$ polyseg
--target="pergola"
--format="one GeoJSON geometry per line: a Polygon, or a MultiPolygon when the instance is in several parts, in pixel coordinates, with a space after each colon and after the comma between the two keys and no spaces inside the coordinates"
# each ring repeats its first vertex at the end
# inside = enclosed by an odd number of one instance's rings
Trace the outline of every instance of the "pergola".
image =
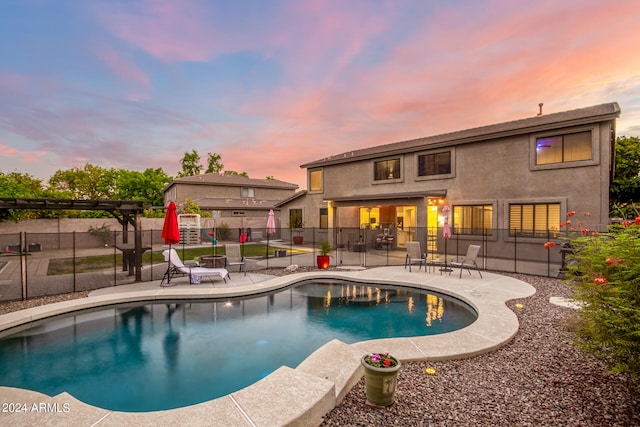
{"type": "Polygon", "coordinates": [[[144,205],[142,201],[102,200],[47,199],[27,198],[0,198],[0,210],[18,209],[41,210],[101,210],[106,211],[115,217],[122,226],[123,234],[122,240],[124,244],[128,243],[128,226],[131,225],[134,230],[134,259],[135,281],[141,281],[142,249],[142,235],[140,223],[140,214],[150,207],[144,205]]]}

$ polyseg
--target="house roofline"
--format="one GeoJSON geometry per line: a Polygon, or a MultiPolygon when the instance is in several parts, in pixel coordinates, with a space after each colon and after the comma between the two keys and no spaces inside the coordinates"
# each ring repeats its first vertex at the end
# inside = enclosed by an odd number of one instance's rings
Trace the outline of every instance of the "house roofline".
{"type": "Polygon", "coordinates": [[[307,194],[307,190],[304,190],[297,192],[293,195],[279,202],[274,205],[274,208],[279,208],[283,206],[283,205],[292,201],[307,194]]]}
{"type": "Polygon", "coordinates": [[[358,160],[363,160],[445,147],[464,144],[486,140],[490,138],[495,139],[526,133],[539,132],[565,127],[578,126],[585,124],[615,119],[620,116],[621,110],[617,102],[614,102],[595,106],[538,116],[448,133],[387,144],[346,152],[323,159],[302,164],[300,168],[311,168],[352,162],[358,160]]]}
{"type": "Polygon", "coordinates": [[[243,176],[227,175],[212,173],[204,174],[174,179],[162,189],[163,193],[176,184],[195,185],[220,186],[237,187],[248,187],[295,190],[299,188],[299,185],[278,180],[264,179],[248,178],[243,176]]]}

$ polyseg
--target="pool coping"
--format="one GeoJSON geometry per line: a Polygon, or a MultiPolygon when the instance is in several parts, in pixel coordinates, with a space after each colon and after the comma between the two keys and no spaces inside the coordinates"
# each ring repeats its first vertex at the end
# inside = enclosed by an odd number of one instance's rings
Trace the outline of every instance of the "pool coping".
{"type": "Polygon", "coordinates": [[[261,275],[233,276],[229,283],[215,282],[210,285],[188,285],[188,280],[178,279],[177,286],[159,287],[159,281],[105,288],[93,292],[87,297],[27,309],[0,316],[0,335],[8,329],[67,312],[135,301],[172,301],[183,299],[229,298],[277,290],[306,279],[329,277],[378,284],[398,284],[445,293],[465,301],[477,311],[478,319],[472,324],[458,331],[432,336],[378,339],[349,344],[334,340],[321,347],[294,369],[284,366],[249,387],[211,401],[172,410],[138,413],[111,411],[85,404],[67,393],[51,397],[34,391],[0,386],[1,402],[25,403],[26,412],[0,413],[0,419],[10,421],[14,425],[35,425],[45,421],[49,425],[80,425],[105,426],[129,424],[144,425],[161,425],[173,423],[238,425],[255,426],[291,425],[314,426],[320,423],[323,416],[338,404],[363,375],[360,359],[363,354],[374,352],[389,352],[402,361],[439,360],[464,358],[488,352],[507,344],[519,330],[517,315],[506,306],[506,301],[528,297],[535,293],[535,288],[515,278],[487,272],[481,278],[475,273],[462,276],[412,271],[395,266],[352,271],[317,271],[276,277],[261,275]],[[38,411],[42,402],[45,410],[38,411]]]}

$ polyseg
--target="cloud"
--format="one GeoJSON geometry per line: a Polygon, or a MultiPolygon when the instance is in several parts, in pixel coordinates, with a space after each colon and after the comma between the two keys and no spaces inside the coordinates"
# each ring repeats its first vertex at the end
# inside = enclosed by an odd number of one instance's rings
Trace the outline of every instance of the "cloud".
{"type": "MultiPolygon", "coordinates": [[[[3,144],[0,144],[0,155],[7,160],[18,161],[21,163],[30,164],[34,164],[40,162],[48,154],[44,151],[20,150],[13,147],[7,146],[3,144]]],[[[11,162],[7,162],[8,165],[11,162]]]]}
{"type": "Polygon", "coordinates": [[[188,61],[206,61],[218,54],[235,50],[234,46],[242,46],[245,37],[239,28],[233,32],[233,26],[224,23],[224,17],[216,11],[216,5],[211,2],[195,0],[176,2],[172,0],[141,0],[133,2],[113,4],[101,4],[96,9],[96,13],[107,29],[120,39],[163,61],[169,62],[188,61]],[[219,29],[221,25],[231,32],[224,32],[219,29]]]}
{"type": "MultiPolygon", "coordinates": [[[[141,86],[145,89],[151,89],[152,85],[147,75],[130,60],[125,60],[120,52],[113,48],[108,46],[104,46],[98,49],[98,56],[101,58],[111,71],[115,73],[118,77],[127,82],[131,82],[141,86]]],[[[137,95],[135,99],[140,99],[137,95]]]]}

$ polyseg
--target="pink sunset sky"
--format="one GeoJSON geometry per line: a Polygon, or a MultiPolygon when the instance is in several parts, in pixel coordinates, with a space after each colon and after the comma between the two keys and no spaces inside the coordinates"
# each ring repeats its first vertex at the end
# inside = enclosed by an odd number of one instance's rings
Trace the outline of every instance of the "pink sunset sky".
{"type": "Polygon", "coordinates": [[[535,116],[542,101],[545,114],[616,101],[623,108],[616,135],[640,136],[640,2],[633,0],[606,2],[599,0],[527,1],[505,0],[357,0],[225,1],[203,0],[4,0],[0,4],[0,172],[25,172],[47,181],[54,172],[90,163],[104,167],[137,170],[160,168],[173,177],[180,169],[180,157],[195,148],[205,165],[208,152],[221,154],[225,169],[247,172],[252,179],[270,176],[306,187],[306,176],[301,164],[350,150],[535,116]]]}

